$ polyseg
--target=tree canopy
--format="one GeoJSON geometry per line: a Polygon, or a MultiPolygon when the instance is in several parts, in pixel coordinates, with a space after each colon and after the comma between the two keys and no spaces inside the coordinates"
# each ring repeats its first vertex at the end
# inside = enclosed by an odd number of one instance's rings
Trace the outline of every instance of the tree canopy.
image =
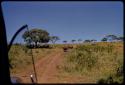
{"type": "Polygon", "coordinates": [[[23,35],[22,36],[25,42],[30,43],[35,43],[36,48],[37,46],[38,41],[40,43],[45,43],[49,42],[50,36],[49,38],[49,33],[45,30],[39,29],[35,28],[37,29],[32,29],[28,31],[25,31],[23,35]]]}
{"type": "Polygon", "coordinates": [[[90,41],[92,40],[87,40],[89,39],[83,41],[86,43],[92,42],[90,41]]]}
{"type": "Polygon", "coordinates": [[[101,41],[107,41],[107,38],[104,37],[104,39],[103,37],[101,41]]]}
{"type": "Polygon", "coordinates": [[[64,40],[63,43],[67,43],[67,40],[64,40]]]}
{"type": "Polygon", "coordinates": [[[73,43],[77,40],[72,39],[74,40],[71,40],[72,44],[73,43]]]}
{"type": "Polygon", "coordinates": [[[120,36],[121,37],[117,37],[118,42],[119,41],[123,41],[124,39],[124,37],[120,36]]]}
{"type": "Polygon", "coordinates": [[[104,38],[107,38],[107,40],[112,41],[116,40],[117,38],[117,36],[115,35],[108,35],[104,38]]]}
{"type": "Polygon", "coordinates": [[[124,37],[120,36],[112,35],[105,35],[107,36],[103,37],[101,41],[112,41],[110,42],[115,41],[123,41],[124,37]]]}
{"type": "Polygon", "coordinates": [[[82,40],[83,39],[78,39],[79,44],[82,40]]]}
{"type": "Polygon", "coordinates": [[[54,45],[56,41],[59,40],[60,40],[58,36],[50,36],[50,40],[54,45]]]}

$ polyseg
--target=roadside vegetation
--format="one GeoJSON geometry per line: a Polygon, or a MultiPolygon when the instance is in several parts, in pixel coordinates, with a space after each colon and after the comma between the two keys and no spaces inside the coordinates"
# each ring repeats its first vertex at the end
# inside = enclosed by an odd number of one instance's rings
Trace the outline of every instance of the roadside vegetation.
{"type": "Polygon", "coordinates": [[[53,52],[54,52],[54,49],[49,50],[51,49],[49,48],[42,48],[32,49],[32,50],[24,45],[12,45],[12,46],[9,52],[9,60],[12,67],[13,68],[10,68],[11,73],[17,74],[16,73],[19,71],[25,70],[23,69],[26,68],[32,65],[32,57],[31,57],[33,53],[33,55],[35,63],[40,59],[44,57],[53,52]]]}
{"type": "Polygon", "coordinates": [[[93,78],[93,81],[99,83],[122,83],[123,81],[123,43],[119,42],[120,43],[116,42],[112,43],[106,42],[100,42],[102,43],[97,43],[93,45],[94,44],[83,45],[83,44],[76,46],[78,47],[74,49],[65,55],[65,57],[64,64],[59,67],[62,72],[66,73],[68,75],[75,75],[73,74],[80,75],[86,75],[86,77],[90,77],[93,78]]]}
{"type": "Polygon", "coordinates": [[[56,44],[56,40],[57,41],[61,39],[57,36],[50,36],[48,32],[46,30],[36,29],[32,29],[29,31],[25,31],[22,36],[23,40],[24,38],[25,44],[13,44],[9,52],[9,60],[12,67],[11,69],[10,67],[10,72],[13,74],[15,74],[22,71],[25,71],[24,67],[25,68],[30,67],[32,64],[32,60],[31,56],[33,55],[35,63],[36,62],[44,57],[52,53],[58,54],[56,53],[60,51],[60,50],[65,52],[61,55],[64,58],[62,64],[57,66],[58,71],[60,72],[60,77],[61,75],[72,76],[70,75],[77,76],[84,76],[84,78],[88,78],[88,84],[89,82],[96,83],[104,83],[108,84],[115,83],[123,83],[123,37],[120,36],[120,37],[113,35],[108,35],[104,37],[101,41],[102,42],[97,42],[97,40],[93,39],[89,40],[89,39],[82,41],[82,39],[74,40],[76,39],[71,40],[70,43],[66,40],[62,40],[64,44],[56,44]],[[51,42],[51,44],[48,44],[48,42],[51,42]],[[59,50],[59,51],[55,51],[58,50],[59,50]]]}

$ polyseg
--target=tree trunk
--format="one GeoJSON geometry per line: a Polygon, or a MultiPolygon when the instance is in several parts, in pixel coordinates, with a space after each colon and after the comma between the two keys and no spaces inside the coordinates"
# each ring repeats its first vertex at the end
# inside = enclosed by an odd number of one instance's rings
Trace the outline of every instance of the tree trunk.
{"type": "Polygon", "coordinates": [[[35,48],[37,48],[37,42],[35,42],[35,48]]]}

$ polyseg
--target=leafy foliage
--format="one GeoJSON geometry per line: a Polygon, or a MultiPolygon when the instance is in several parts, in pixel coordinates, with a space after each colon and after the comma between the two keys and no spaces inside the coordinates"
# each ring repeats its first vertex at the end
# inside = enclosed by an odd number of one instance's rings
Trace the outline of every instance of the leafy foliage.
{"type": "Polygon", "coordinates": [[[107,41],[107,38],[104,37],[101,41],[107,41]]]}
{"type": "Polygon", "coordinates": [[[58,36],[52,36],[51,35],[50,40],[54,45],[56,41],[60,39],[59,38],[58,36]]]}
{"type": "Polygon", "coordinates": [[[83,41],[86,43],[92,42],[90,41],[92,40],[87,40],[89,39],[83,41]]]}
{"type": "Polygon", "coordinates": [[[71,40],[72,44],[73,43],[77,40],[72,39],[74,40],[71,40]]]}
{"type": "Polygon", "coordinates": [[[79,44],[82,40],[83,39],[78,39],[79,44]]]}
{"type": "Polygon", "coordinates": [[[25,31],[23,35],[22,36],[25,42],[27,42],[27,44],[34,43],[35,43],[36,48],[37,46],[38,41],[40,43],[45,43],[49,42],[49,38],[50,40],[49,35],[49,34],[46,30],[38,29],[32,29],[28,31],[25,31]]]}
{"type": "Polygon", "coordinates": [[[63,43],[67,43],[66,39],[65,41],[64,39],[63,43]]]}
{"type": "Polygon", "coordinates": [[[117,37],[117,40],[124,41],[124,37],[120,36],[121,37],[117,37]]]}
{"type": "Polygon", "coordinates": [[[115,35],[107,35],[101,40],[106,41],[111,41],[111,42],[115,40],[117,40],[117,36],[115,35]]]}

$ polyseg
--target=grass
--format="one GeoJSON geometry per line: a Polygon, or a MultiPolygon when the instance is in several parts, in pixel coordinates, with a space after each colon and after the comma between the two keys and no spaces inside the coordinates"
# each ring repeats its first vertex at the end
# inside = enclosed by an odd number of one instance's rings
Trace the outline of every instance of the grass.
{"type": "MultiPolygon", "coordinates": [[[[98,42],[100,43],[92,44],[73,44],[73,49],[69,51],[62,55],[63,57],[64,55],[64,60],[62,64],[58,66],[57,67],[60,72],[60,76],[59,76],[62,80],[63,75],[66,76],[80,76],[85,77],[82,79],[86,79],[87,82],[98,83],[110,83],[110,78],[112,78],[114,83],[122,83],[123,81],[123,43],[121,42],[115,42],[111,43],[105,42],[98,42]]],[[[16,73],[21,71],[25,68],[31,65],[32,65],[31,56],[31,49],[29,49],[26,47],[22,45],[13,45],[10,50],[9,55],[9,59],[11,64],[14,68],[9,70],[11,70],[11,73],[16,74],[16,73]]],[[[66,46],[68,46],[68,44],[55,44],[50,46],[52,47],[51,49],[43,48],[32,49],[33,55],[36,63],[39,59],[40,59],[50,54],[50,53],[57,52],[54,50],[58,50],[61,49],[66,46]]],[[[82,80],[81,81],[82,83],[82,80]]]]}
{"type": "Polygon", "coordinates": [[[27,67],[32,65],[32,60],[31,56],[33,56],[30,54],[33,54],[34,60],[36,62],[40,59],[46,56],[52,52],[53,52],[54,49],[50,49],[52,50],[46,48],[42,48],[32,49],[32,51],[31,53],[31,49],[27,48],[26,46],[20,45],[13,45],[10,50],[9,53],[9,58],[10,64],[11,64],[13,68],[9,70],[11,71],[9,72],[16,74],[16,73],[21,71],[25,69],[23,68],[27,68],[27,67]]]}
{"type": "Polygon", "coordinates": [[[123,76],[122,74],[119,78],[117,75],[116,77],[118,68],[121,68],[119,69],[123,70],[123,44],[122,42],[116,43],[101,42],[101,43],[94,44],[82,45],[83,44],[76,46],[78,47],[74,49],[65,55],[65,58],[64,63],[61,67],[62,72],[66,73],[68,75],[75,75],[73,74],[80,75],[85,75],[93,80],[93,82],[97,82],[101,79],[108,79],[108,77],[112,77],[114,80],[114,82],[121,83],[123,82],[123,76]]]}

